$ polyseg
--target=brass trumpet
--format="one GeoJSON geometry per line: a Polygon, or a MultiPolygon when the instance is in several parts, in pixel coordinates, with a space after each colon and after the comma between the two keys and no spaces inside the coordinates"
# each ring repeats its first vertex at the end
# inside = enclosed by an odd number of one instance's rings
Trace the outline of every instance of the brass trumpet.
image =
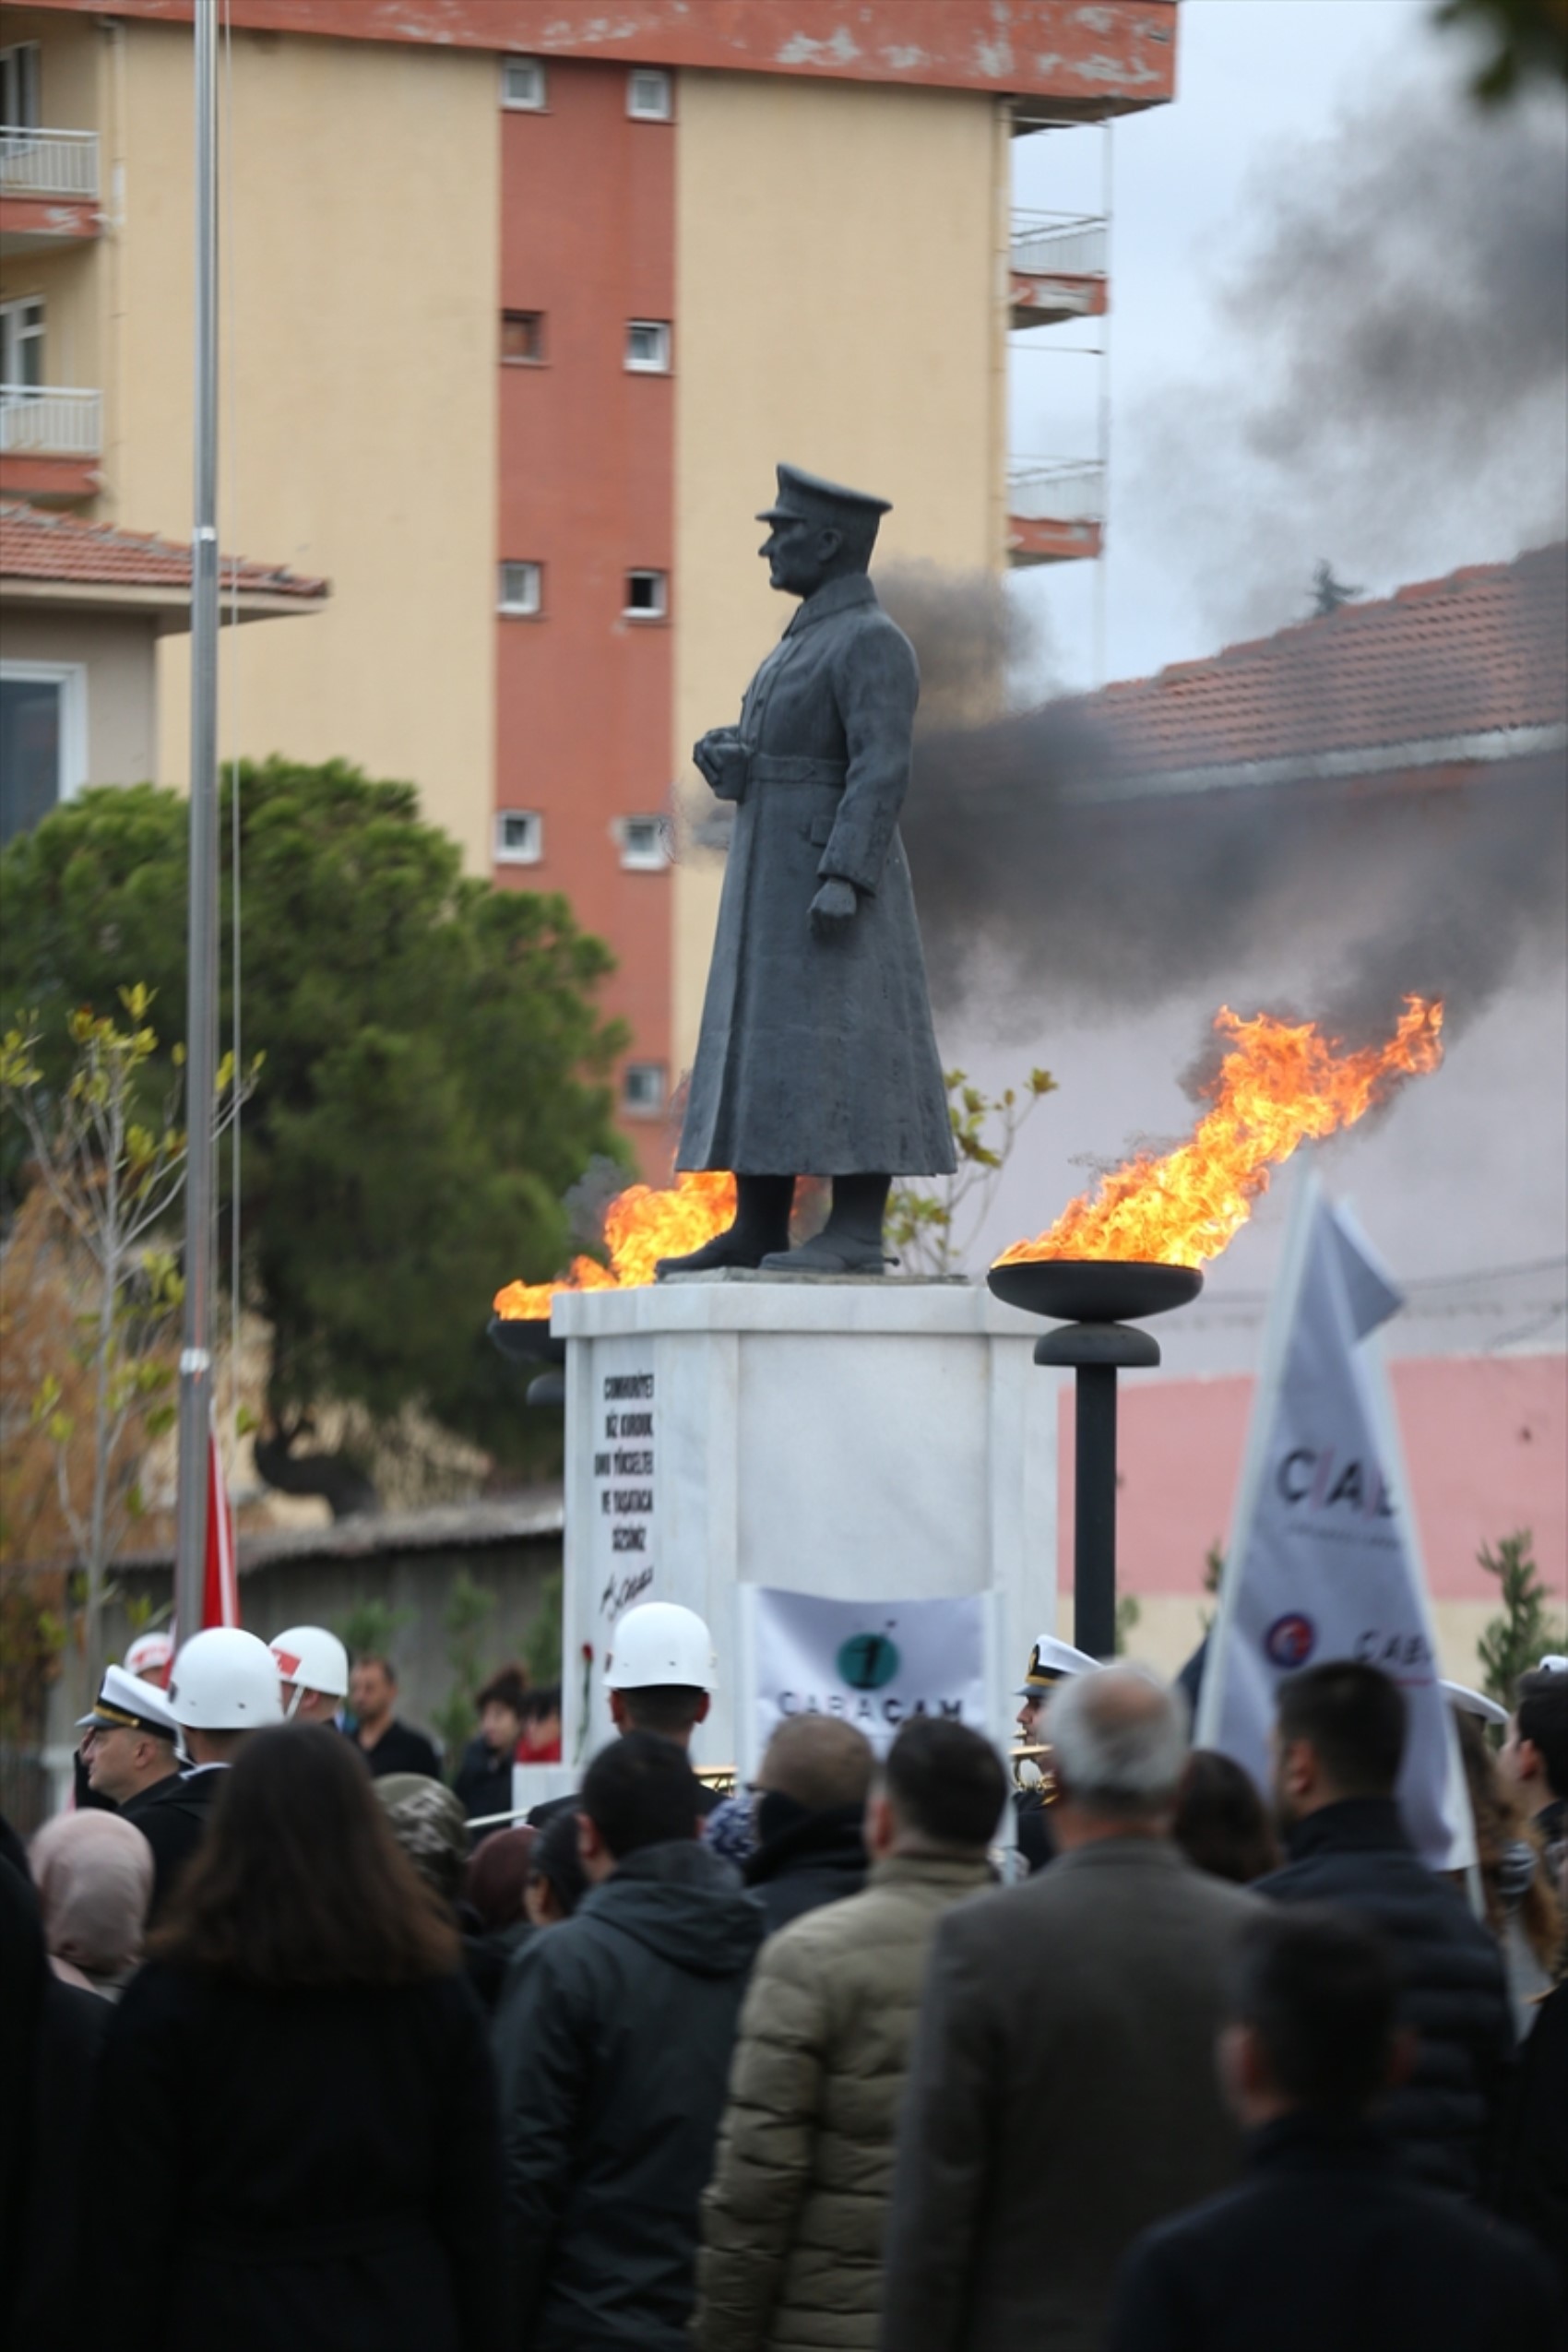
{"type": "Polygon", "coordinates": [[[1044,1804],[1055,1801],[1057,1788],[1051,1745],[1042,1743],[1021,1743],[1013,1747],[1009,1752],[1015,1788],[1021,1792],[1038,1794],[1044,1804]]]}

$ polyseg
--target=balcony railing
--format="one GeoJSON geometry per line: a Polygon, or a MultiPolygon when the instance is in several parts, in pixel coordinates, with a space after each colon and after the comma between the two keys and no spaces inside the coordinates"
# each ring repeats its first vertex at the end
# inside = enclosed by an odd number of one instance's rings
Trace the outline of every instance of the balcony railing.
{"type": "Polygon", "coordinates": [[[1008,467],[1008,513],[1020,519],[1059,522],[1102,522],[1105,513],[1104,469],[1098,462],[1076,460],[1024,460],[1008,467]]]}
{"type": "Polygon", "coordinates": [[[1012,217],[1010,254],[1012,269],[1020,275],[1059,277],[1103,277],[1108,269],[1109,245],[1107,224],[1104,217],[1020,211],[1012,217]]]}
{"type": "Polygon", "coordinates": [[[0,126],[0,196],[88,200],[96,200],[100,193],[98,133],[92,131],[42,129],[0,126]]]}
{"type": "Polygon", "coordinates": [[[96,389],[0,386],[0,454],[24,453],[80,457],[97,457],[101,447],[101,394],[96,389]]]}

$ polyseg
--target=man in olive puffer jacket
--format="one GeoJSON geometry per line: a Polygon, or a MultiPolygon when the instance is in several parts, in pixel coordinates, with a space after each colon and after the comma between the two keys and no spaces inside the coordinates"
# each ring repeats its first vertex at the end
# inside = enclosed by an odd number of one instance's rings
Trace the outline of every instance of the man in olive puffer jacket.
{"type": "Polygon", "coordinates": [[[865,1836],[873,1865],[865,1891],[810,1913],[771,1937],[755,1965],[742,2017],[713,2180],[703,2200],[694,2340],[702,2352],[859,2352],[878,2343],[883,2234],[898,2114],[932,1934],[943,1912],[992,1883],[986,1856],[1007,1796],[1004,1769],[988,1741],[958,1723],[920,1717],[900,1730],[867,1806],[865,1836]]]}

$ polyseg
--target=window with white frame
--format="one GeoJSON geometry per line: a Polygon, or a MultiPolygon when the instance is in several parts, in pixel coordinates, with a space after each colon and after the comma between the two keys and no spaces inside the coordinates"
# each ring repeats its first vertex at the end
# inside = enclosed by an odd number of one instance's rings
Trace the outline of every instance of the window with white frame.
{"type": "Polygon", "coordinates": [[[513,55],[503,60],[502,105],[508,111],[546,111],[549,87],[544,65],[536,59],[513,55]]]}
{"type": "Polygon", "coordinates": [[[0,846],[33,827],[56,806],[80,790],[87,778],[87,719],[85,665],[0,662],[0,846]]]}
{"type": "Polygon", "coordinates": [[[634,120],[667,122],[672,118],[672,84],[670,73],[659,69],[636,67],[628,74],[628,113],[634,120]]]}
{"type": "Polygon", "coordinates": [[[638,1062],[626,1064],[623,1073],[622,1092],[623,1110],[629,1115],[649,1117],[660,1115],[665,1109],[668,1087],[666,1064],[657,1062],[638,1062]]]}
{"type": "Polygon", "coordinates": [[[536,812],[505,809],[496,813],[494,834],[494,860],[499,864],[532,864],[540,862],[543,855],[543,824],[541,815],[536,812]]]}
{"type": "Polygon", "coordinates": [[[44,386],[45,303],[42,298],[27,298],[0,303],[0,385],[8,392],[36,392],[44,386]]]}
{"type": "Polygon", "coordinates": [[[639,815],[621,819],[618,826],[622,867],[630,871],[661,871],[669,861],[664,821],[656,815],[639,815]]]}
{"type": "Polygon", "coordinates": [[[626,371],[668,374],[671,364],[671,328],[669,321],[630,320],[626,325],[625,364],[626,371]]]}
{"type": "Polygon", "coordinates": [[[501,563],[499,569],[499,611],[506,616],[537,616],[542,612],[542,567],[538,562],[509,561],[501,563]]]}
{"type": "Polygon", "coordinates": [[[668,580],[665,572],[654,570],[632,570],[626,574],[624,612],[625,617],[647,620],[666,618],[668,605],[668,580]]]}
{"type": "Polygon", "coordinates": [[[36,130],[41,125],[41,50],[37,42],[24,42],[0,48],[0,128],[9,131],[36,130]]]}

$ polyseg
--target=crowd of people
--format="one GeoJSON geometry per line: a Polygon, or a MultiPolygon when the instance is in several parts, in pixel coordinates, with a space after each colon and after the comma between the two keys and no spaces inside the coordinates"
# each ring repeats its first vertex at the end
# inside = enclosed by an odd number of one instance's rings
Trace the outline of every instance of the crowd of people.
{"type": "Polygon", "coordinates": [[[1568,1660],[1526,1674],[1500,1744],[1461,1728],[1480,1861],[1456,1884],[1417,1858],[1396,1801],[1408,1727],[1402,1690],[1372,1666],[1331,1660],[1282,1682],[1267,1795],[1227,1758],[1189,1750],[1184,1699],[1141,1666],[1098,1663],[1042,1638],[1021,1691],[1026,1786],[973,1728],[917,1715],[880,1757],[840,1718],[797,1716],[775,1733],[752,1788],[720,1799],[689,1761],[712,1684],[710,1640],[692,1612],[651,1602],[623,1619],[608,1674],[612,1731],[573,1792],[507,1823],[528,1690],[504,1673],[481,1693],[480,1733],[449,1788],[398,1717],[396,1676],[308,1626],[267,1645],[234,1628],[195,1635],[159,1680],[113,1665],[82,1728],[92,1801],[0,1853],[0,1964],[7,2028],[0,2098],[0,2292],[11,2343],[46,2352],[101,2332],[148,2352],[921,2352],[1477,2351],[1563,2344],[1568,2309],[1568,1660]]]}

